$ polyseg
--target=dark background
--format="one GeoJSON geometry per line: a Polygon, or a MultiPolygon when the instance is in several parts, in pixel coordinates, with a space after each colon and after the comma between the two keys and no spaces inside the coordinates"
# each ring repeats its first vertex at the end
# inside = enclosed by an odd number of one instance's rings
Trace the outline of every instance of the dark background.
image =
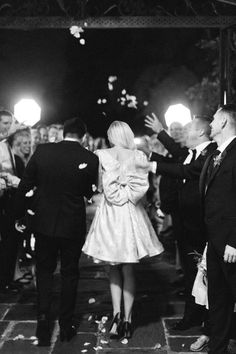
{"type": "Polygon", "coordinates": [[[81,116],[87,123],[89,130],[94,136],[103,135],[109,124],[116,119],[125,120],[138,132],[143,130],[143,115],[154,111],[161,115],[168,108],[169,104],[179,102],[188,104],[185,92],[187,88],[200,81],[210,68],[211,64],[197,44],[201,39],[217,36],[217,31],[194,29],[124,29],[94,30],[86,29],[82,35],[86,42],[84,46],[80,44],[79,40],[72,36],[69,30],[44,30],[26,31],[0,30],[1,51],[0,56],[0,105],[12,110],[15,103],[24,97],[32,97],[39,103],[42,109],[42,122],[48,124],[56,122],[61,122],[73,116],[81,116]],[[138,109],[121,106],[117,100],[121,95],[123,89],[137,97],[138,103],[138,109]],[[114,91],[108,91],[108,79],[109,75],[116,75],[118,80],[114,82],[114,91]],[[97,102],[99,98],[106,98],[107,103],[99,105],[97,102]],[[148,101],[148,106],[143,105],[143,101],[148,101]]]}

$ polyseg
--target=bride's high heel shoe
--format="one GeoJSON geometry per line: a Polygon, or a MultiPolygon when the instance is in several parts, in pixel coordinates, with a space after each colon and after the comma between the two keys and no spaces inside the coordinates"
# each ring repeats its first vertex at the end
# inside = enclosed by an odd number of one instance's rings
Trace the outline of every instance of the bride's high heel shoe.
{"type": "Polygon", "coordinates": [[[118,312],[113,318],[113,319],[110,326],[109,331],[110,335],[115,336],[119,336],[120,334],[122,322],[120,314],[120,312],[118,312]]]}

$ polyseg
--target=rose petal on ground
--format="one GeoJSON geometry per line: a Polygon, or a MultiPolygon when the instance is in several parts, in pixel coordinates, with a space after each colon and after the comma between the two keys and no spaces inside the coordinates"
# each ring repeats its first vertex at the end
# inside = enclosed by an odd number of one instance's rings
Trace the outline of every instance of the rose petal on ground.
{"type": "Polygon", "coordinates": [[[85,341],[84,346],[88,346],[92,343],[87,342],[86,343],[85,341]]]}
{"type": "Polygon", "coordinates": [[[102,346],[96,346],[98,347],[94,347],[92,348],[96,351],[103,349],[102,346]]]}
{"type": "Polygon", "coordinates": [[[102,344],[107,344],[110,343],[106,340],[101,339],[100,342],[102,344]]]}
{"type": "Polygon", "coordinates": [[[159,343],[157,343],[154,347],[154,349],[160,349],[161,348],[161,344],[159,343]]]}
{"type": "Polygon", "coordinates": [[[108,317],[107,316],[103,316],[101,320],[103,322],[101,323],[106,323],[108,319],[108,317]]]}

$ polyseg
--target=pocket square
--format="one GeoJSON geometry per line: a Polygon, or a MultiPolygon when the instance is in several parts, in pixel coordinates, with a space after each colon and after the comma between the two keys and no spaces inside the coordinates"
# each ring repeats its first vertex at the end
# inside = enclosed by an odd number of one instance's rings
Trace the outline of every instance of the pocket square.
{"type": "Polygon", "coordinates": [[[83,163],[78,166],[79,169],[83,169],[87,167],[87,163],[83,163]]]}

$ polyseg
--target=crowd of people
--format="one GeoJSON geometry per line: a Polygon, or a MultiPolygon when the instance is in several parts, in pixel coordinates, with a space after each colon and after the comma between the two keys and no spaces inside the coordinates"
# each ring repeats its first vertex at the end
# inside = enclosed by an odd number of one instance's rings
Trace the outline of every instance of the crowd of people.
{"type": "Polygon", "coordinates": [[[0,286],[2,291],[14,290],[16,277],[27,282],[27,274],[19,276],[19,243],[16,232],[24,232],[27,246],[33,232],[36,240],[35,250],[36,258],[38,302],[38,324],[36,333],[40,345],[50,345],[49,315],[50,311],[50,294],[52,287],[52,276],[56,267],[59,250],[61,259],[62,293],[59,320],[61,341],[69,340],[77,333],[72,322],[78,278],[78,261],[82,251],[98,262],[104,262],[110,265],[110,285],[113,309],[113,318],[110,329],[111,336],[130,338],[132,334],[132,311],[135,293],[133,265],[144,258],[158,256],[164,249],[159,239],[165,226],[164,220],[171,221],[178,254],[185,281],[185,305],[183,318],[174,324],[173,330],[185,330],[197,325],[203,325],[204,335],[191,345],[191,351],[200,351],[209,345],[209,354],[227,354],[236,295],[236,203],[235,199],[236,147],[236,105],[228,104],[218,109],[212,118],[202,115],[194,116],[192,121],[183,127],[178,123],[173,123],[167,133],[154,113],[146,117],[145,126],[151,130],[153,135],[140,138],[136,145],[133,132],[125,122],[113,121],[107,132],[109,148],[104,138],[93,139],[86,131],[84,123],[78,119],[67,120],[64,125],[40,126],[36,129],[22,128],[10,134],[13,117],[11,113],[4,110],[0,111],[0,133],[3,139],[0,143],[1,230],[0,255],[0,286]],[[91,199],[95,183],[102,199],[86,238],[86,222],[84,197],[91,199]],[[195,256],[204,254],[204,258],[197,269],[195,256]],[[25,226],[32,215],[34,219],[32,229],[25,226]],[[31,191],[33,195],[33,203],[27,196],[31,191]],[[142,201],[146,195],[146,204],[142,201]],[[48,142],[57,144],[44,144],[48,142]]]}

